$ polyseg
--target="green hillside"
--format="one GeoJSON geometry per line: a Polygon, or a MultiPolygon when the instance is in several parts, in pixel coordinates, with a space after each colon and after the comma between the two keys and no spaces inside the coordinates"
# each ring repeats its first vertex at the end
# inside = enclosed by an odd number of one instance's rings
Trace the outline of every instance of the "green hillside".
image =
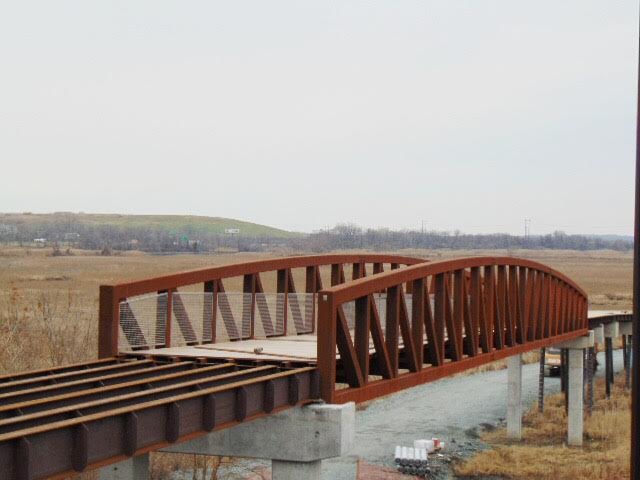
{"type": "Polygon", "coordinates": [[[96,214],[61,212],[47,214],[24,213],[16,214],[0,213],[0,224],[37,228],[44,228],[54,226],[65,226],[66,231],[74,231],[78,226],[97,227],[132,228],[143,228],[153,230],[162,230],[175,234],[185,233],[220,234],[225,233],[225,229],[240,229],[240,235],[255,236],[264,236],[286,238],[297,236],[295,233],[267,226],[229,218],[186,215],[135,215],[113,214],[96,214]]]}

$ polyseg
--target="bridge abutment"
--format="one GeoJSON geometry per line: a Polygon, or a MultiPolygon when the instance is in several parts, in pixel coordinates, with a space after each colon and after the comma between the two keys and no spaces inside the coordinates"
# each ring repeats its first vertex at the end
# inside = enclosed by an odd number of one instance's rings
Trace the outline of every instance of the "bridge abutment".
{"type": "Polygon", "coordinates": [[[147,453],[126,460],[121,462],[104,467],[100,469],[98,477],[99,480],[148,480],[149,476],[149,454],[147,453]]]}
{"type": "Polygon", "coordinates": [[[325,459],[342,456],[350,449],[353,443],[355,430],[355,403],[348,403],[339,405],[325,404],[314,404],[285,411],[203,436],[187,442],[172,445],[162,450],[168,452],[267,459],[272,461],[272,480],[288,480],[299,479],[320,480],[321,462],[325,459]]]}

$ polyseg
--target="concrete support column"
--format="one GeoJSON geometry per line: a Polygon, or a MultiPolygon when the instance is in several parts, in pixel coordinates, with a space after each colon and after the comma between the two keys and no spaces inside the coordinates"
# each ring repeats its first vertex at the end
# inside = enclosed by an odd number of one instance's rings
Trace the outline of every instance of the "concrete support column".
{"type": "Polygon", "coordinates": [[[309,480],[321,480],[321,460],[309,462],[294,462],[288,461],[272,460],[272,480],[298,480],[302,479],[309,480]]]}
{"type": "Polygon", "coordinates": [[[611,386],[614,382],[613,359],[613,339],[619,337],[619,322],[613,322],[604,325],[605,349],[605,378],[606,394],[607,398],[610,398],[611,392],[611,386]]]}
{"type": "Polygon", "coordinates": [[[584,400],[583,395],[584,351],[581,349],[569,349],[569,361],[568,384],[569,395],[568,416],[568,444],[571,446],[581,446],[583,443],[583,410],[584,400]]]}
{"type": "Polygon", "coordinates": [[[507,410],[507,430],[508,438],[515,440],[522,440],[522,354],[518,354],[507,358],[508,373],[507,410]]]}
{"type": "Polygon", "coordinates": [[[149,453],[133,457],[121,462],[101,468],[99,472],[99,480],[148,480],[149,476],[149,453]]]}
{"type": "Polygon", "coordinates": [[[619,322],[619,332],[622,337],[623,341],[623,347],[625,378],[625,386],[627,389],[630,388],[630,384],[631,356],[631,352],[632,328],[632,322],[619,322]]]}
{"type": "Polygon", "coordinates": [[[593,348],[595,336],[594,331],[589,331],[589,335],[561,343],[556,347],[568,349],[569,362],[568,369],[568,437],[567,441],[569,446],[582,446],[583,442],[583,434],[584,382],[584,349],[588,349],[593,348]]]}

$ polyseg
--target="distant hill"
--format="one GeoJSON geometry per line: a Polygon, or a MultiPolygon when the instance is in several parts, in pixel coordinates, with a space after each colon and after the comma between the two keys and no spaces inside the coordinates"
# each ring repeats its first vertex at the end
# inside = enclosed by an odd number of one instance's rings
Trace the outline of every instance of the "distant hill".
{"type": "Polygon", "coordinates": [[[84,227],[109,227],[119,229],[130,229],[137,228],[163,232],[174,235],[187,234],[224,234],[226,229],[240,229],[240,235],[247,236],[265,236],[277,238],[289,238],[298,236],[298,234],[268,226],[229,218],[188,215],[135,215],[113,214],[98,214],[63,212],[45,214],[27,213],[0,213],[0,226],[14,226],[19,229],[24,228],[34,231],[38,230],[49,231],[54,226],[57,230],[62,229],[67,232],[74,232],[84,227]]]}

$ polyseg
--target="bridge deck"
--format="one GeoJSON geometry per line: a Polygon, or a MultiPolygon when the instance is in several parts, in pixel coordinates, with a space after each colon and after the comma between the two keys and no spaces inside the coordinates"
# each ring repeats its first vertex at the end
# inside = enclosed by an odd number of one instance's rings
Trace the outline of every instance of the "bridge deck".
{"type": "Polygon", "coordinates": [[[0,377],[0,477],[17,480],[28,480],[36,478],[54,478],[130,455],[151,450],[210,431],[306,402],[319,396],[318,376],[315,368],[284,368],[273,365],[245,365],[235,362],[112,358],[63,368],[0,377]]]}
{"type": "MultiPolygon", "coordinates": [[[[263,339],[255,339],[239,341],[214,343],[208,343],[200,345],[150,349],[148,350],[123,352],[132,355],[138,355],[142,353],[155,357],[202,358],[221,361],[228,360],[257,362],[261,361],[274,362],[304,362],[314,366],[317,362],[317,336],[308,334],[302,335],[293,335],[263,339]]],[[[630,312],[624,311],[589,311],[589,319],[591,323],[600,323],[605,322],[630,312]]],[[[373,341],[370,341],[369,349],[371,354],[375,352],[373,341]]],[[[336,358],[341,358],[336,350],[336,358]]],[[[402,348],[402,338],[399,347],[402,348]]],[[[352,337],[355,332],[351,331],[352,337]]]]}
{"type": "MultiPolygon", "coordinates": [[[[162,348],[125,352],[131,355],[138,355],[142,354],[157,357],[202,358],[221,360],[249,361],[302,362],[313,364],[317,364],[317,336],[304,334],[276,337],[265,339],[254,339],[230,342],[208,343],[200,345],[162,348]]],[[[374,353],[374,346],[371,340],[370,345],[370,353],[374,353]]],[[[336,358],[341,358],[336,350],[336,358]]]]}

